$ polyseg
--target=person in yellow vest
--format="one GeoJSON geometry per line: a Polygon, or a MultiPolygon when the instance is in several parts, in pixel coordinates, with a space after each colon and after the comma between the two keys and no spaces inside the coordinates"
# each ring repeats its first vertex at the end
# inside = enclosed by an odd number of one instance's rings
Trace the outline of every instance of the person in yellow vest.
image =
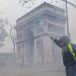
{"type": "Polygon", "coordinates": [[[76,76],[76,45],[71,43],[71,42],[68,36],[62,36],[59,40],[55,38],[51,37],[49,38],[52,39],[61,49],[62,47],[62,51],[63,63],[65,67],[66,75],[67,76],[76,76]]]}

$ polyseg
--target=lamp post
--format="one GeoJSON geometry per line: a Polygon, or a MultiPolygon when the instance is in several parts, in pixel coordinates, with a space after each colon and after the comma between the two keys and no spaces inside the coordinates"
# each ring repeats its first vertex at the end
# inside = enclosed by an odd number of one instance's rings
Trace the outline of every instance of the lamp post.
{"type": "Polygon", "coordinates": [[[67,34],[69,37],[69,27],[68,16],[68,9],[67,0],[63,0],[65,3],[65,8],[66,16],[66,20],[67,30],[67,34]]]}

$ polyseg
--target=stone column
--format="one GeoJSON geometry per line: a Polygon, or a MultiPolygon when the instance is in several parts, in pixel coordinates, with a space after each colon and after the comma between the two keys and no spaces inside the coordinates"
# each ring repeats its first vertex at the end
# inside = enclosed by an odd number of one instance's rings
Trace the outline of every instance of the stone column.
{"type": "Polygon", "coordinates": [[[25,65],[31,65],[33,62],[34,49],[34,37],[32,31],[29,30],[26,34],[25,39],[25,47],[24,54],[25,58],[24,56],[24,61],[25,65]]]}

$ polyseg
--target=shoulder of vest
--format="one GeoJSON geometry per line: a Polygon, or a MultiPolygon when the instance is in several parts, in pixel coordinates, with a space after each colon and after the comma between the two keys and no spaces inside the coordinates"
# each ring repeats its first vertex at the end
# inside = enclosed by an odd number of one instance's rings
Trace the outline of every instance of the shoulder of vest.
{"type": "Polygon", "coordinates": [[[70,44],[74,47],[76,47],[76,45],[74,44],[70,44]]]}
{"type": "Polygon", "coordinates": [[[76,50],[76,45],[75,44],[71,44],[74,50],[76,50]]]}

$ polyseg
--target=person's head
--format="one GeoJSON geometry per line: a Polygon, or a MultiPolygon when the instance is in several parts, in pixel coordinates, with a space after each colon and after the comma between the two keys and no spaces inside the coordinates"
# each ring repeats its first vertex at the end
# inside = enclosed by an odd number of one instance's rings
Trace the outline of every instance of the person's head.
{"type": "Polygon", "coordinates": [[[60,39],[61,44],[63,47],[67,46],[70,42],[70,40],[68,36],[62,36],[60,39]]]}

